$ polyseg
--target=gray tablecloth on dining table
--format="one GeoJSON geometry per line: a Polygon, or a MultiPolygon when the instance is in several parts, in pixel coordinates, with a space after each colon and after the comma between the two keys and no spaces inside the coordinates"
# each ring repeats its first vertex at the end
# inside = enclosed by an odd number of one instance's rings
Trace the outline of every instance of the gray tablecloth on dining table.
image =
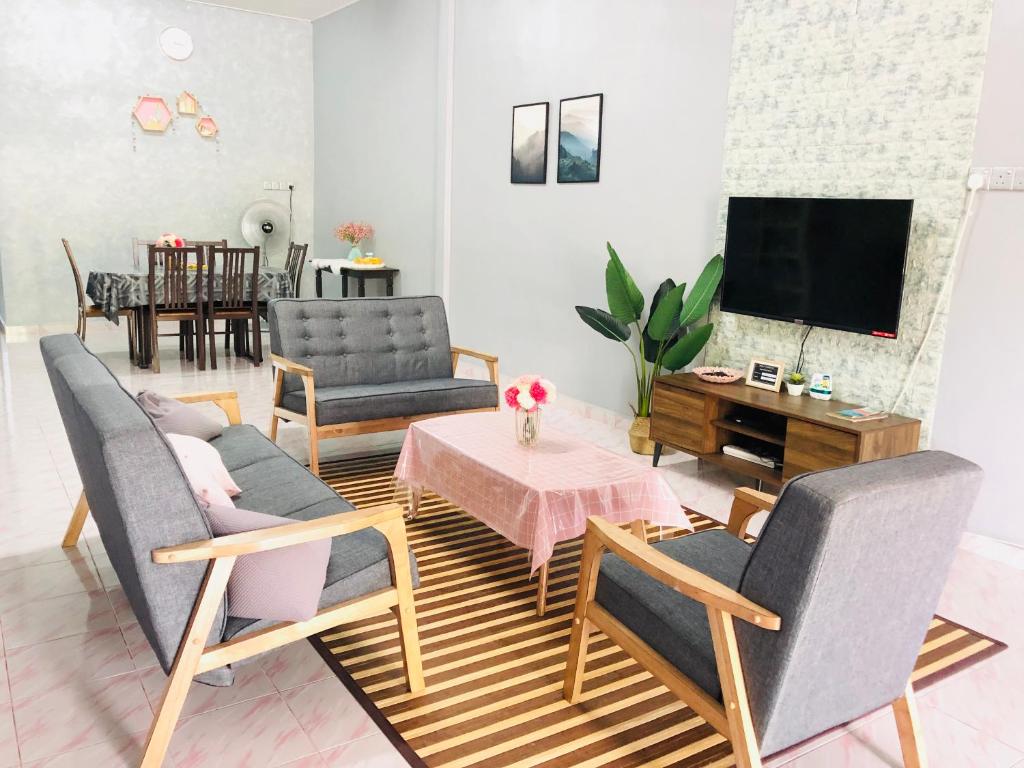
{"type": "MultiPolygon", "coordinates": [[[[125,308],[147,307],[149,302],[148,274],[144,272],[125,272],[91,271],[87,279],[86,293],[93,304],[101,308],[108,320],[118,324],[118,310],[125,308]]],[[[258,299],[263,302],[275,298],[287,298],[293,295],[290,278],[286,270],[279,267],[260,267],[258,279],[258,299]]],[[[222,294],[222,277],[217,273],[215,277],[214,294],[215,301],[222,294]]],[[[193,274],[189,282],[189,297],[195,299],[195,278],[193,274]]],[[[156,288],[158,295],[162,292],[163,277],[159,274],[156,278],[156,288]]],[[[250,288],[251,279],[246,279],[246,297],[251,296],[250,288]]],[[[207,292],[204,284],[204,299],[207,292]]]]}

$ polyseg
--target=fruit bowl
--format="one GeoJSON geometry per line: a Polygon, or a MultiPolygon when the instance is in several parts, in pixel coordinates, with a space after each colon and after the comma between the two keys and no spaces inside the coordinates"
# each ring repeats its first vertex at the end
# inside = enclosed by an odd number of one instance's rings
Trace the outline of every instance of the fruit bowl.
{"type": "Polygon", "coordinates": [[[711,383],[722,384],[732,383],[743,377],[744,373],[739,370],[730,368],[711,366],[706,366],[693,369],[693,373],[697,375],[700,379],[711,383]]]}

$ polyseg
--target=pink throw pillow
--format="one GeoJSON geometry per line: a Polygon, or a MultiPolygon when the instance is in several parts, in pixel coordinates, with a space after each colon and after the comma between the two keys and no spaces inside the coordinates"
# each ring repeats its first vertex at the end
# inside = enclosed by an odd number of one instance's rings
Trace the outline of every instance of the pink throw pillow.
{"type": "MultiPolygon", "coordinates": [[[[331,539],[323,539],[273,550],[240,556],[230,574],[228,586],[228,614],[233,617],[282,621],[306,621],[317,613],[325,581],[331,549],[331,539]]],[[[285,525],[295,522],[282,517],[235,508],[214,505],[205,510],[213,533],[220,536],[285,525]]]]}
{"type": "Polygon", "coordinates": [[[239,495],[242,491],[234,482],[224,465],[220,455],[214,447],[200,439],[190,436],[168,433],[167,437],[196,495],[207,504],[217,504],[234,507],[231,497],[239,495]]]}

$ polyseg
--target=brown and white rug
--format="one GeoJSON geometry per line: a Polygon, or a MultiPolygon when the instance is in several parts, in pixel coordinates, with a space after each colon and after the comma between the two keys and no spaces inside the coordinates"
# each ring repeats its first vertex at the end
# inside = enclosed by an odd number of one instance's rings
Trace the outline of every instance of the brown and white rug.
{"type": "MultiPolygon", "coordinates": [[[[729,743],[610,641],[598,634],[591,641],[582,701],[571,706],[562,699],[561,690],[575,592],[580,540],[559,544],[551,563],[547,615],[535,616],[535,582],[528,581],[527,554],[445,500],[427,494],[418,518],[408,524],[409,541],[418,561],[421,584],[415,596],[427,691],[415,698],[406,694],[394,618],[389,614],[345,626],[311,639],[328,663],[413,766],[514,768],[624,768],[628,766],[733,766],[729,743]]],[[[936,616],[929,630],[913,678],[917,690],[1004,649],[1006,645],[936,616]]],[[[321,478],[360,508],[393,500],[391,474],[398,456],[390,455],[321,464],[321,478]]],[[[687,511],[696,531],[723,526],[708,517],[687,511]]],[[[665,529],[666,538],[690,532],[665,529]]]]}

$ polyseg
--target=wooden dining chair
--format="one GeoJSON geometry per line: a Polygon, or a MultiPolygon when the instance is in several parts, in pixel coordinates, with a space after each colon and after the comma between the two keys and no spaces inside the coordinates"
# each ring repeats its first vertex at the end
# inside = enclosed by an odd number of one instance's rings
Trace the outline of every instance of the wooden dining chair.
{"type": "Polygon", "coordinates": [[[300,296],[301,276],[308,249],[308,244],[297,244],[291,241],[286,259],[285,268],[288,274],[293,293],[293,297],[297,298],[300,296]]]}
{"type": "MultiPolygon", "coordinates": [[[[106,318],[102,308],[87,303],[80,272],[69,242],[66,238],[61,238],[62,243],[72,270],[76,290],[77,302],[77,315],[76,334],[84,342],[86,337],[87,325],[86,321],[90,318],[106,318]]],[[[136,361],[136,334],[134,309],[130,308],[120,308],[117,313],[118,317],[125,318],[127,328],[129,347],[129,356],[132,363],[136,361]]]]}
{"type": "Polygon", "coordinates": [[[199,370],[205,370],[205,333],[203,296],[206,258],[202,247],[169,248],[150,245],[148,254],[149,266],[148,282],[150,335],[152,347],[152,365],[154,372],[160,373],[159,343],[159,321],[174,321],[190,323],[186,341],[186,355],[195,338],[199,370]],[[194,296],[190,296],[189,285],[193,278],[195,287],[194,296]],[[195,258],[195,270],[189,269],[189,258],[195,258]],[[158,277],[163,279],[158,288],[158,277]]]}
{"type": "MultiPolygon", "coordinates": [[[[193,240],[185,239],[185,245],[189,247],[201,247],[205,249],[215,246],[227,247],[227,238],[217,240],[193,240]]],[[[228,331],[228,327],[231,323],[225,323],[225,352],[229,351],[229,347],[231,335],[228,331]]],[[[180,349],[184,349],[184,345],[186,338],[184,323],[180,339],[180,349]]]]}
{"type": "Polygon", "coordinates": [[[258,297],[258,288],[260,257],[260,247],[238,248],[223,246],[214,246],[207,249],[208,272],[206,317],[209,324],[211,368],[216,369],[215,320],[222,319],[228,321],[225,332],[238,321],[244,323],[247,347],[251,321],[252,341],[250,348],[255,367],[262,363],[262,346],[258,297]],[[215,290],[218,278],[221,285],[220,296],[215,290]]]}

